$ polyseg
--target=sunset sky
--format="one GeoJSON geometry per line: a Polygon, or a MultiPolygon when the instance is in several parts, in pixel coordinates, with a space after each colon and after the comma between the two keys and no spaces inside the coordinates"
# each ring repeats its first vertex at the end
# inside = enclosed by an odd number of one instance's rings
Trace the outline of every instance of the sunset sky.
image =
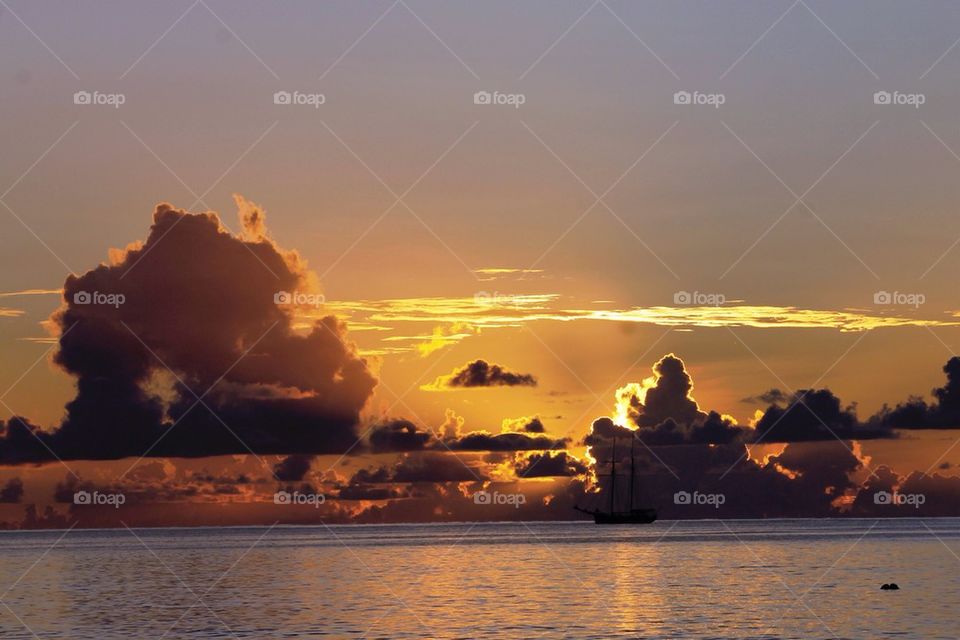
{"type": "Polygon", "coordinates": [[[572,504],[595,498],[593,459],[609,445],[593,422],[606,416],[642,435],[645,477],[656,496],[701,486],[762,493],[734,503],[730,517],[778,514],[783,497],[818,493],[790,516],[849,513],[861,487],[925,486],[939,509],[960,494],[960,430],[960,367],[952,388],[943,367],[959,348],[960,188],[960,50],[957,3],[822,2],[483,2],[304,2],[302,6],[204,0],[132,6],[119,2],[39,3],[0,1],[0,142],[0,420],[0,484],[21,480],[0,503],[0,520],[16,527],[32,506],[89,525],[116,524],[117,510],[84,511],[61,497],[86,486],[130,495],[120,515],[143,525],[315,520],[319,510],[284,509],[270,498],[279,487],[308,485],[328,498],[320,512],[335,521],[573,518],[572,504]],[[479,510],[470,495],[494,487],[528,496],[524,509],[479,510]],[[829,389],[840,410],[819,412],[790,396],[804,389],[829,389]],[[902,419],[870,416],[920,395],[929,412],[902,419]],[[76,292],[122,293],[122,305],[77,303],[76,292]],[[75,93],[121,97],[122,104],[76,104],[75,93]],[[683,104],[676,92],[722,97],[721,104],[683,104]],[[558,473],[520,477],[533,456],[558,473]],[[695,435],[713,410],[721,437],[695,435]],[[755,444],[758,420],[783,437],[755,444]],[[676,443],[657,430],[669,418],[684,435],[676,443]],[[315,104],[277,104],[276,92],[314,99],[315,104]],[[273,299],[280,291],[302,295],[293,305],[273,299]],[[482,104],[478,91],[513,103],[482,104]]]}

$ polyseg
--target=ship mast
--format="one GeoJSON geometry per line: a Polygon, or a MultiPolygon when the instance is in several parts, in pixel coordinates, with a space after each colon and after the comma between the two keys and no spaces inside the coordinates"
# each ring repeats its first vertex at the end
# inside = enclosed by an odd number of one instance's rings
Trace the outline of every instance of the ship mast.
{"type": "Polygon", "coordinates": [[[611,463],[611,478],[610,489],[609,510],[612,515],[614,511],[615,483],[616,473],[615,467],[616,453],[616,437],[615,435],[613,443],[611,463]]]}
{"type": "Polygon", "coordinates": [[[632,512],[634,508],[634,496],[635,476],[634,447],[633,437],[631,437],[631,456],[630,479],[630,497],[629,508],[632,512]]]}

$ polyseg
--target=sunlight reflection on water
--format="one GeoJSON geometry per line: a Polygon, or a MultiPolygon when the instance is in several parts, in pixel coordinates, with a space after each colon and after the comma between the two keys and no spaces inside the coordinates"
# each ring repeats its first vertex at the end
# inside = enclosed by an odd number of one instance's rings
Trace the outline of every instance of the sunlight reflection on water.
{"type": "Polygon", "coordinates": [[[0,535],[2,601],[0,608],[0,638],[70,638],[74,639],[152,637],[183,638],[693,638],[956,637],[956,619],[943,595],[957,592],[960,580],[960,519],[901,520],[819,520],[658,522],[652,525],[599,527],[584,523],[534,523],[343,527],[212,528],[70,532],[44,556],[63,532],[5,532],[0,535]],[[901,591],[879,591],[881,583],[898,582],[901,591]]]}

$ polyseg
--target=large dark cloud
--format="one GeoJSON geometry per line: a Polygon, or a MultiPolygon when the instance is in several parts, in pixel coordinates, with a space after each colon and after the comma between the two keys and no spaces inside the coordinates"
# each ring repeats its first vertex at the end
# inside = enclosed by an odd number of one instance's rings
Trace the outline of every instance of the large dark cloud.
{"type": "Polygon", "coordinates": [[[481,480],[485,478],[484,472],[481,468],[467,464],[464,459],[453,455],[436,453],[408,454],[392,468],[392,481],[401,483],[432,482],[471,481],[481,480]]]}
{"type": "Polygon", "coordinates": [[[514,451],[560,449],[566,448],[569,441],[565,438],[556,438],[543,434],[534,434],[509,432],[494,434],[483,431],[477,431],[464,434],[456,438],[442,441],[436,448],[466,451],[514,451]]]}
{"type": "Polygon", "coordinates": [[[785,470],[792,475],[791,482],[795,495],[805,496],[799,506],[806,503],[811,510],[836,506],[832,503],[856,486],[850,475],[863,467],[863,462],[856,454],[856,450],[847,443],[835,440],[821,443],[795,443],[787,446],[780,455],[769,457],[764,464],[785,470]]]}
{"type": "Polygon", "coordinates": [[[69,276],[64,285],[64,304],[51,319],[61,332],[55,362],[76,379],[77,395],[67,404],[65,420],[54,431],[39,431],[20,418],[1,425],[0,460],[7,462],[61,458],[109,459],[130,456],[201,456],[250,453],[329,453],[345,451],[355,441],[358,416],[377,381],[344,337],[344,326],[332,315],[316,321],[304,334],[293,331],[292,310],[282,292],[317,292],[315,279],[296,253],[282,250],[266,236],[261,210],[238,198],[245,232],[238,237],[225,230],[214,213],[190,214],[164,203],[157,206],[148,239],[112,256],[112,261],[78,276],[69,276]]]}
{"type": "Polygon", "coordinates": [[[912,396],[892,408],[886,404],[875,414],[865,421],[859,421],[855,404],[844,406],[839,398],[827,389],[801,390],[789,395],[774,389],[744,401],[765,400],[771,403],[757,423],[754,438],[766,442],[788,442],[839,439],[897,438],[896,429],[929,429],[960,428],[960,357],[953,357],[942,367],[947,379],[945,385],[932,390],[933,401],[929,402],[919,396],[912,396]]]}
{"type": "Polygon", "coordinates": [[[347,483],[343,483],[338,486],[338,498],[344,500],[356,500],[379,501],[402,498],[421,497],[434,493],[423,485],[437,483],[481,482],[487,479],[487,468],[476,459],[435,452],[424,452],[420,453],[407,453],[391,464],[385,464],[372,468],[362,468],[356,471],[347,483]]]}
{"type": "Polygon", "coordinates": [[[914,471],[906,475],[900,475],[887,466],[881,466],[869,477],[857,495],[850,511],[851,515],[862,517],[955,517],[960,515],[960,477],[919,471],[914,471]]]}
{"type": "Polygon", "coordinates": [[[372,486],[357,484],[350,484],[340,488],[337,493],[338,500],[362,500],[379,501],[399,498],[405,495],[402,491],[394,487],[388,486],[372,486]]]}
{"type": "Polygon", "coordinates": [[[38,426],[33,424],[26,418],[18,416],[12,416],[8,421],[0,420],[0,461],[9,464],[45,460],[53,457],[46,443],[49,438],[38,426]]]}
{"type": "Polygon", "coordinates": [[[960,358],[954,357],[942,368],[947,376],[946,384],[933,390],[934,401],[929,403],[919,396],[913,396],[891,408],[885,404],[877,414],[862,423],[857,417],[855,404],[844,406],[839,398],[827,389],[801,390],[789,395],[774,389],[748,400],[766,400],[772,402],[756,425],[755,439],[767,442],[788,442],[839,439],[863,439],[896,437],[895,429],[951,428],[960,426],[960,358]]]}
{"type": "Polygon", "coordinates": [[[920,396],[913,396],[891,408],[886,405],[871,419],[872,423],[903,429],[946,428],[960,428],[960,357],[954,356],[942,367],[947,379],[945,385],[931,390],[935,401],[928,403],[920,396]]]}
{"type": "Polygon", "coordinates": [[[749,429],[737,426],[734,420],[728,416],[724,416],[714,411],[710,411],[702,421],[695,422],[690,428],[688,441],[693,443],[708,444],[728,444],[743,439],[752,433],[749,429]]]}
{"type": "MultiPolygon", "coordinates": [[[[843,497],[851,495],[858,488],[851,478],[863,469],[863,461],[846,444],[837,441],[788,444],[781,453],[759,460],[746,457],[743,444],[648,448],[636,448],[637,504],[659,508],[660,518],[823,517],[843,515],[843,497]],[[676,492],[724,495],[724,503],[717,508],[709,504],[687,504],[675,502],[676,492]]],[[[418,454],[408,454],[403,464],[356,472],[345,495],[374,500],[384,498],[388,489],[396,489],[401,479],[410,483],[397,500],[386,499],[355,517],[362,522],[568,519],[578,517],[574,504],[589,508],[606,505],[608,462],[600,464],[601,490],[581,474],[571,477],[554,477],[550,483],[494,482],[472,460],[467,463],[485,480],[477,483],[468,469],[449,455],[425,460],[418,454]],[[527,502],[520,508],[500,508],[478,505],[472,495],[479,491],[524,494],[527,502]]],[[[536,467],[570,459],[562,452],[518,459],[518,476],[539,458],[528,477],[543,477],[536,467]]],[[[627,493],[625,467],[620,467],[619,503],[623,503],[627,493]]],[[[617,454],[621,464],[629,464],[629,448],[620,447],[617,454]]],[[[574,471],[567,464],[563,471],[574,471]]]]}
{"type": "Polygon", "coordinates": [[[754,440],[766,442],[795,442],[837,439],[868,439],[895,436],[890,430],[879,426],[861,424],[857,417],[855,405],[843,406],[840,399],[828,389],[800,390],[788,397],[783,406],[776,404],[770,406],[756,423],[754,440]]]}
{"type": "Polygon", "coordinates": [[[487,479],[487,474],[482,464],[477,464],[477,460],[448,453],[430,452],[404,454],[398,461],[391,465],[384,465],[373,470],[361,469],[350,480],[350,485],[363,485],[387,483],[458,482],[467,482],[487,479]]]}
{"type": "MultiPolygon", "coordinates": [[[[847,443],[830,441],[788,444],[780,454],[759,460],[750,457],[743,443],[720,445],[634,447],[633,456],[636,478],[635,505],[658,508],[660,519],[710,518],[825,517],[842,515],[842,497],[856,488],[852,478],[864,465],[847,443]],[[677,501],[679,492],[704,496],[723,496],[714,502],[677,501]]],[[[583,496],[581,504],[588,508],[608,508],[612,447],[601,446],[592,448],[592,454],[599,461],[595,469],[600,482],[583,496]]],[[[616,454],[618,481],[616,502],[617,508],[626,508],[629,486],[630,446],[627,440],[618,440],[616,454]]]]}
{"type": "Polygon", "coordinates": [[[493,433],[483,429],[462,433],[463,419],[448,409],[445,423],[434,433],[405,419],[390,420],[371,427],[369,438],[369,449],[375,453],[408,452],[429,450],[442,451],[475,451],[500,452],[563,449],[570,443],[568,438],[553,437],[545,433],[542,422],[536,417],[505,421],[501,433],[493,433]]]}
{"type": "Polygon", "coordinates": [[[520,458],[515,462],[514,467],[517,477],[524,478],[569,476],[579,476],[588,473],[590,467],[584,462],[565,451],[553,452],[534,453],[520,458]]]}
{"type": "Polygon", "coordinates": [[[508,386],[537,386],[537,380],[532,374],[512,372],[498,364],[492,364],[478,358],[453,371],[450,375],[438,377],[430,388],[462,388],[508,386]]]}

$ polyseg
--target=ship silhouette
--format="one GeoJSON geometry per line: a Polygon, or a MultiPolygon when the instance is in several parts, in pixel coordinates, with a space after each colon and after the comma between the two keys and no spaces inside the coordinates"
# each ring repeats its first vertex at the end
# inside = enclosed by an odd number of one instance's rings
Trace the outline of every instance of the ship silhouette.
{"type": "Polygon", "coordinates": [[[629,502],[627,510],[616,510],[616,484],[617,480],[616,467],[616,438],[614,438],[610,463],[609,499],[607,512],[599,509],[590,510],[575,506],[576,510],[593,516],[595,524],[648,524],[654,522],[657,517],[657,509],[650,507],[635,507],[635,489],[636,481],[633,438],[631,440],[629,502]]]}

